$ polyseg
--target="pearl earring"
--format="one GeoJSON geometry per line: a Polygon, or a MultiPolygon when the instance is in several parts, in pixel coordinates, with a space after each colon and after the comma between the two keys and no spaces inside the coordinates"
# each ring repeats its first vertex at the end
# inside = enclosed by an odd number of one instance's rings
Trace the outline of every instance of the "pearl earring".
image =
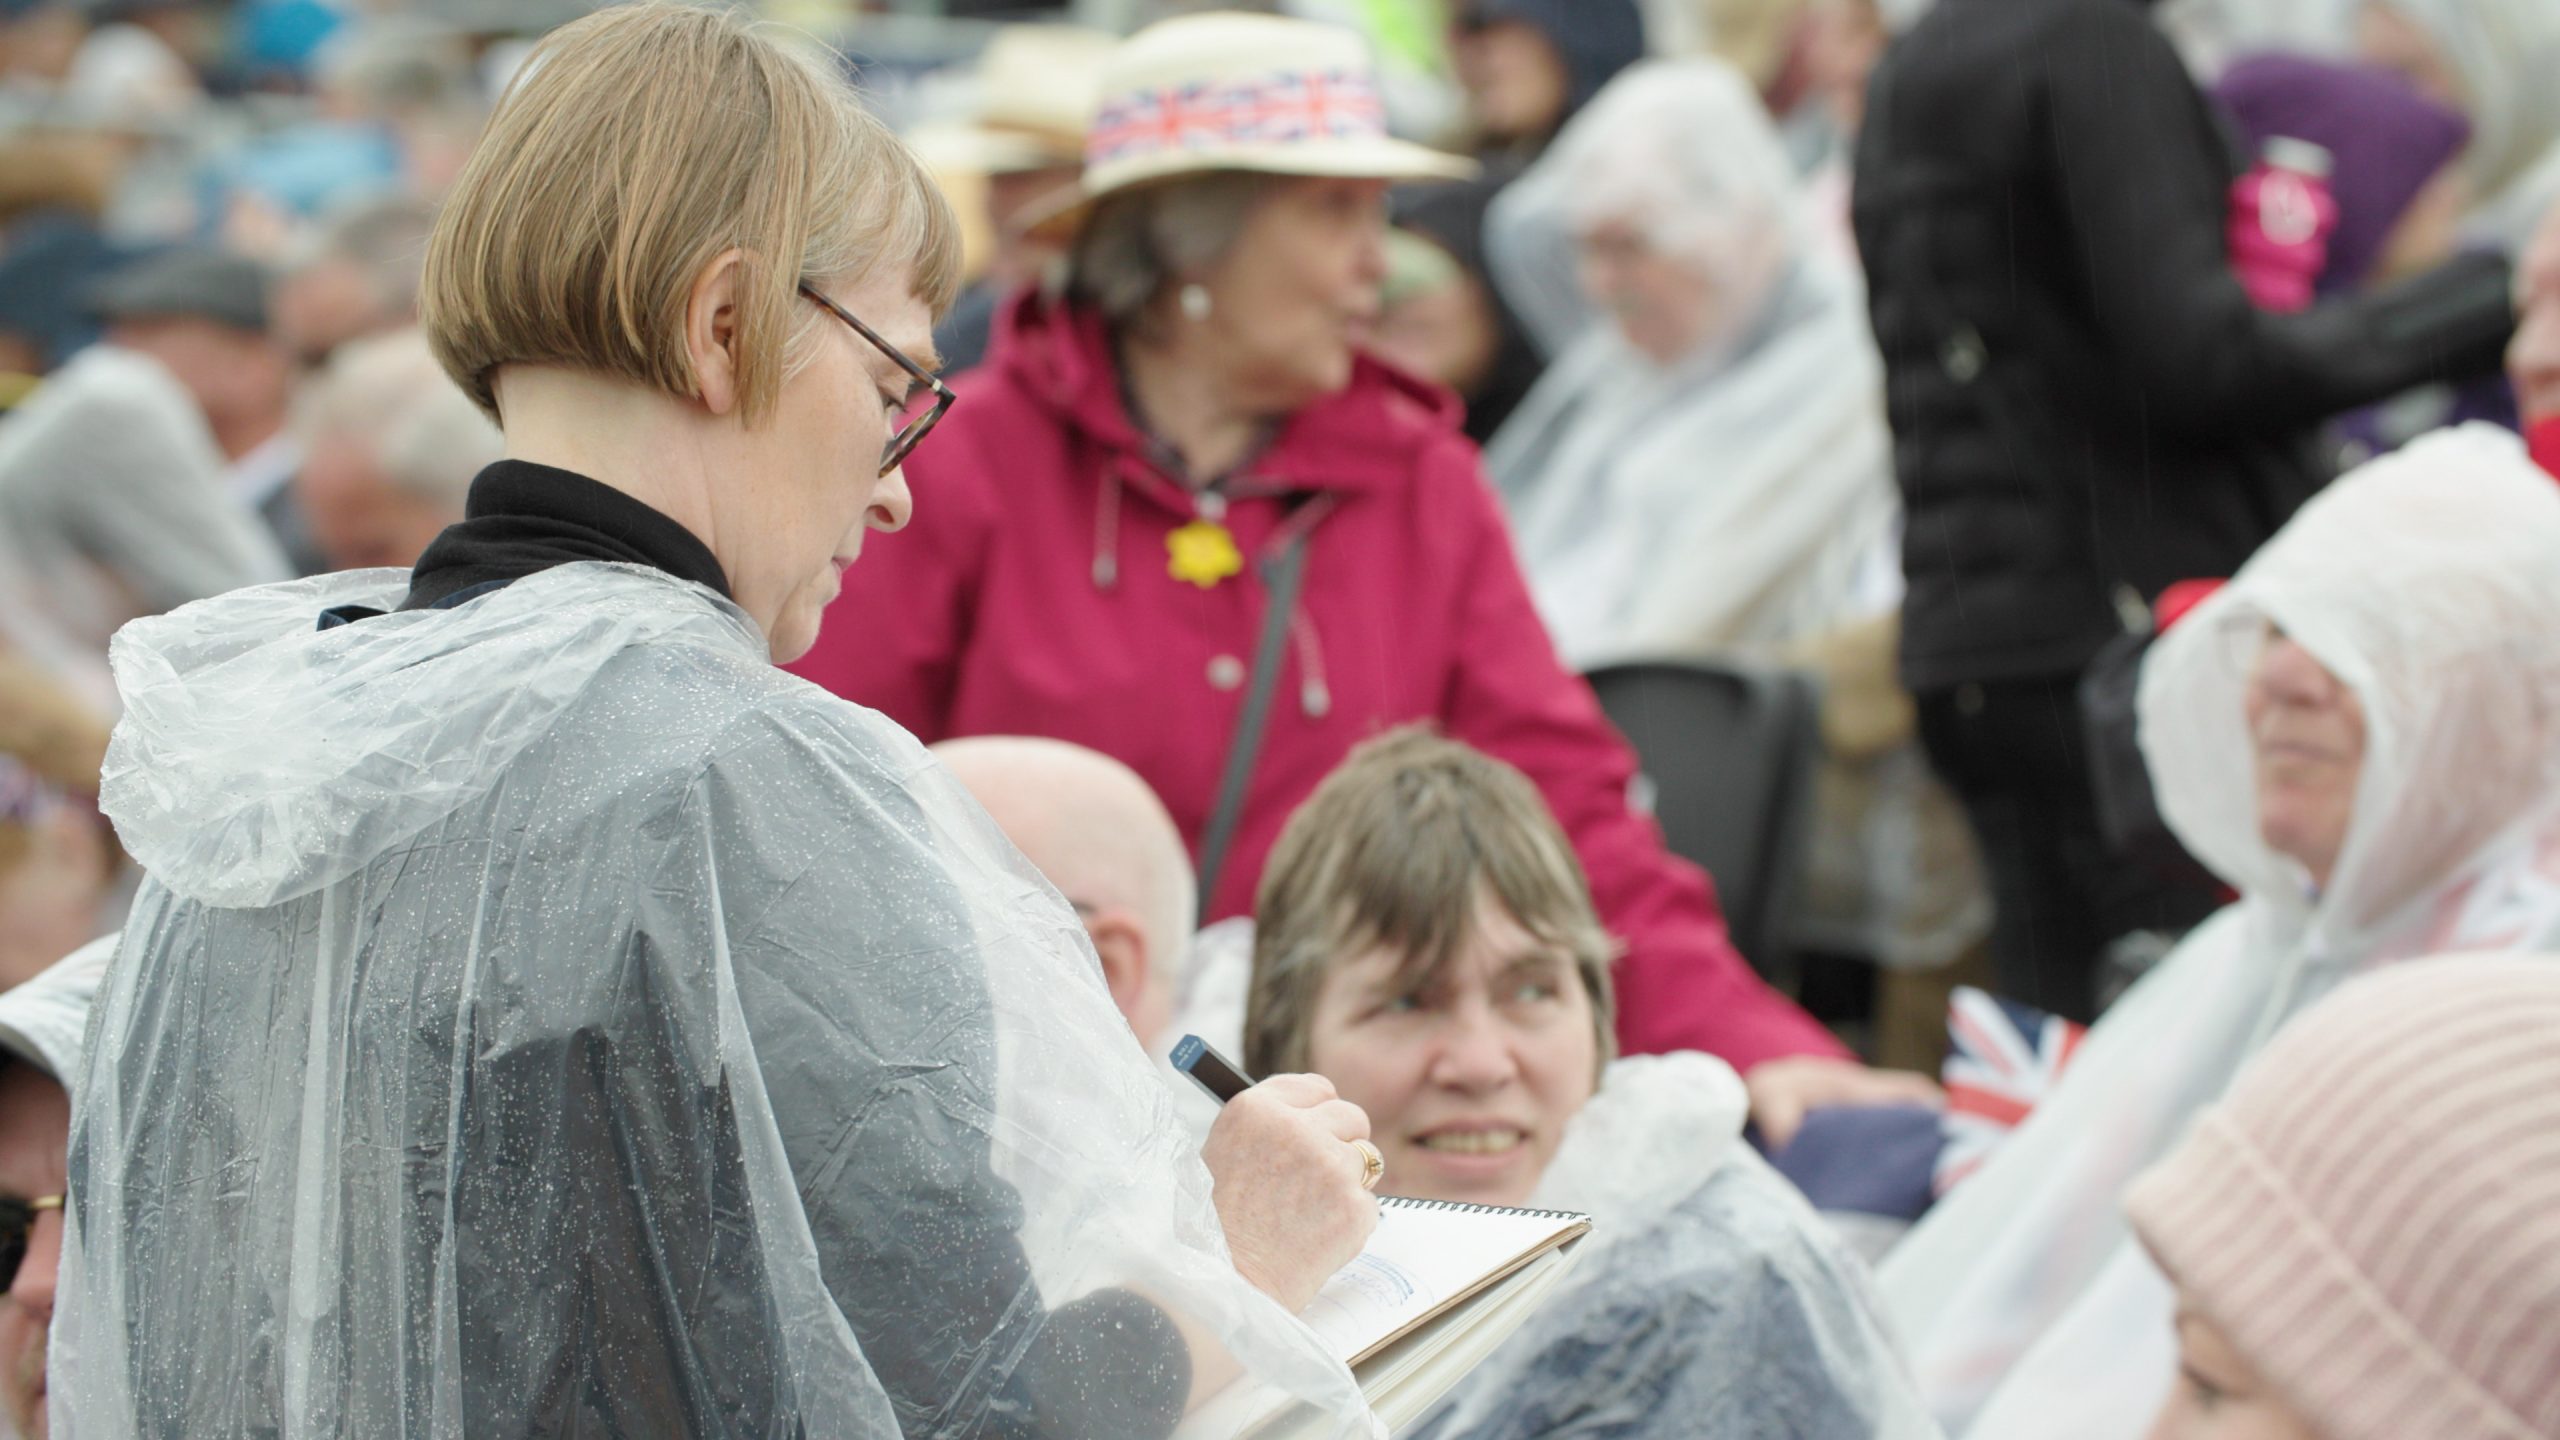
{"type": "Polygon", "coordinates": [[[1195,323],[1203,322],[1210,316],[1213,306],[1212,296],[1205,286],[1195,282],[1183,285],[1178,294],[1180,309],[1186,318],[1195,323]]]}

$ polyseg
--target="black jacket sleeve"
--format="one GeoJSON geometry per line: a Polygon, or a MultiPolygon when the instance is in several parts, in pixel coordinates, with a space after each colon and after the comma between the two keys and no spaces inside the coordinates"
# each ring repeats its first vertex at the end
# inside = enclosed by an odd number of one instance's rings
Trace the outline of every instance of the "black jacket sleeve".
{"type": "Polygon", "coordinates": [[[2139,387],[2155,423],[2201,441],[2298,427],[2432,380],[2463,378],[2494,370],[2513,327],[2508,265],[2502,258],[2470,255],[2383,293],[2324,304],[2298,314],[2272,314],[2255,306],[2229,266],[2225,238],[2229,170],[2198,163],[2222,144],[2213,117],[2173,47],[2140,7],[2117,0],[2083,0],[2050,30],[2038,58],[2058,201],[2086,272],[2094,321],[2139,387]]]}

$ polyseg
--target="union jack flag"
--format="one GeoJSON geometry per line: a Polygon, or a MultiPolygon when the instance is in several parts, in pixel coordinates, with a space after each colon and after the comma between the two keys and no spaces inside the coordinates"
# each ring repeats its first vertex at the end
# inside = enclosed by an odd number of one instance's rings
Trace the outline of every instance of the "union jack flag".
{"type": "Polygon", "coordinates": [[[1984,1165],[2039,1102],[2051,1094],[2086,1034],[2085,1027],[2020,1003],[2001,999],[1973,987],[1958,987],[1952,994],[1948,1015],[1952,1050],[1942,1072],[1948,1104],[1942,1122],[1945,1141],[1937,1162],[1933,1186],[1940,1197],[1984,1165]]]}
{"type": "Polygon", "coordinates": [[[1386,135],[1384,106],[1366,75],[1339,69],[1313,72],[1287,72],[1250,80],[1194,84],[1130,92],[1110,97],[1101,107],[1087,139],[1087,161],[1091,166],[1168,152],[1250,144],[1299,142],[1310,139],[1367,139],[1386,135]]]}

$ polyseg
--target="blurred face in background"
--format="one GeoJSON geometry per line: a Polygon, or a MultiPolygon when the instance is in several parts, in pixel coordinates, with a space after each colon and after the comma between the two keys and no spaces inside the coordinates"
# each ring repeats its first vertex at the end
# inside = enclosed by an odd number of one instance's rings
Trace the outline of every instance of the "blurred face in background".
{"type": "Polygon", "coordinates": [[[1842,137],[1854,136],[1862,125],[1867,81],[1890,39],[1874,0],[1817,0],[1806,12],[1801,44],[1807,84],[1842,137]]]}
{"type": "Polygon", "coordinates": [[[2420,190],[2394,223],[2385,240],[2383,250],[2363,284],[2366,289],[2376,289],[2428,270],[2450,258],[2460,245],[2461,223],[2472,207],[2472,187],[2460,170],[2450,162],[2420,190]]]}
{"type": "Polygon", "coordinates": [[[1371,1117],[1373,1141],[1387,1160],[1383,1193],[1514,1206],[1531,1197],[1570,1121],[1596,1090],[1599,1049],[1596,1013],[1572,958],[1547,947],[1489,896],[1479,898],[1475,923],[1449,963],[1415,984],[1400,953],[1380,948],[1335,962],[1317,995],[1309,1028],[1308,1065],[1371,1117]]]}
{"type": "Polygon", "coordinates": [[[24,982],[97,934],[101,910],[115,876],[117,854],[105,821],[85,805],[55,800],[0,821],[0,991],[24,982]]]}
{"type": "Polygon", "coordinates": [[[1391,362],[1466,396],[1474,396],[1489,374],[1500,348],[1500,330],[1482,283],[1430,240],[1408,232],[1398,232],[1390,246],[1429,256],[1433,260],[1411,287],[1394,294],[1385,304],[1372,347],[1391,362]]]}
{"type": "Polygon", "coordinates": [[[278,279],[270,305],[276,337],[297,363],[308,370],[321,366],[345,343],[411,323],[408,315],[387,311],[362,267],[352,260],[334,256],[322,259],[278,279]]]}
{"type": "Polygon", "coordinates": [[[0,16],[0,75],[23,76],[47,82],[60,82],[68,73],[92,25],[82,7],[65,4],[35,6],[23,11],[13,6],[0,16]]]}
{"type": "Polygon", "coordinates": [[[1665,254],[1647,231],[1629,218],[1605,219],[1584,229],[1579,237],[1580,271],[1585,292],[1614,322],[1630,345],[1660,365],[1671,365],[1690,355],[1716,326],[1724,307],[1713,280],[1692,264],[1665,254]]]}
{"type": "Polygon", "coordinates": [[[369,438],[336,433],[314,435],[303,466],[294,479],[295,495],[312,540],[332,570],[414,566],[419,554],[440,532],[463,518],[460,507],[442,505],[396,486],[380,468],[369,438]]]}
{"type": "Polygon", "coordinates": [[[1058,255],[1058,247],[1021,232],[1026,212],[1075,183],[1082,172],[1078,165],[988,175],[986,209],[997,241],[988,276],[1006,286],[1028,285],[1039,278],[1042,268],[1058,255]]]}
{"type": "MultiPolygon", "coordinates": [[[[2508,366],[2523,416],[2529,422],[2560,423],[2560,208],[2555,208],[2544,220],[2518,265],[2517,284],[2519,327],[2508,353],[2508,366]]],[[[2560,458],[2560,445],[2536,444],[2536,455],[2548,466],[2560,458]]]]}
{"type": "Polygon", "coordinates": [[[106,337],[114,344],[149,355],[162,364],[196,400],[230,458],[237,459],[280,427],[288,409],[294,368],[285,350],[265,334],[190,315],[119,321],[106,337]]]}
{"type": "Polygon", "coordinates": [[[2357,17],[2354,44],[2365,61],[2402,74],[2424,93],[2469,115],[2471,102],[2451,64],[2426,33],[2385,0],[2369,0],[2357,17]]]}
{"type": "Polygon", "coordinates": [[[2365,720],[2358,697],[2298,644],[2280,631],[2265,628],[2248,681],[2243,705],[2255,756],[2261,836],[2271,848],[2300,862],[2323,889],[2329,884],[2349,830],[2366,743],[2365,720]]]}
{"type": "Polygon", "coordinates": [[[1560,127],[1571,95],[1571,76],[1565,61],[1542,31],[1522,21],[1477,19],[1471,6],[1461,3],[1453,19],[1450,48],[1455,76],[1466,94],[1470,114],[1483,138],[1498,144],[1542,140],[1560,127]]]}
{"type": "Polygon", "coordinates": [[[1379,317],[1385,269],[1385,181],[1305,177],[1284,182],[1256,203],[1227,254],[1197,280],[1211,293],[1211,311],[1199,327],[1234,389],[1264,413],[1285,413],[1349,385],[1355,348],[1368,342],[1379,317]]]}

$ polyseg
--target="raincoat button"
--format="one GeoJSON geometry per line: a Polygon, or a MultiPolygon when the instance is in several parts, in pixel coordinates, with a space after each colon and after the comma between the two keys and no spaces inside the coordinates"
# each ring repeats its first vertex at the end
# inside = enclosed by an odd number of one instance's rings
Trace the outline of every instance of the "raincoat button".
{"type": "Polygon", "coordinates": [[[1207,669],[1208,683],[1218,691],[1231,691],[1237,689],[1247,676],[1243,661],[1232,655],[1221,654],[1210,660],[1207,669]]]}

